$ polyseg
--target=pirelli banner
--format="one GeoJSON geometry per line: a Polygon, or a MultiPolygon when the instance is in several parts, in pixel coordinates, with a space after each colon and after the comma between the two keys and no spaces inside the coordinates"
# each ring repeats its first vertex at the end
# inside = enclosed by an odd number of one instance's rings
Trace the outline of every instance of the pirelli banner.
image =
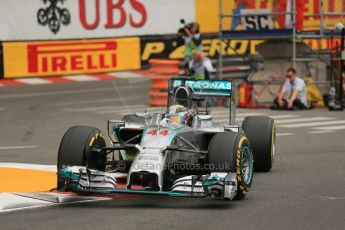
{"type": "Polygon", "coordinates": [[[5,78],[40,76],[65,75],[74,74],[118,71],[123,70],[137,69],[141,67],[140,59],[140,40],[137,36],[132,38],[104,39],[82,40],[56,41],[24,42],[3,42],[4,74],[5,78]]]}

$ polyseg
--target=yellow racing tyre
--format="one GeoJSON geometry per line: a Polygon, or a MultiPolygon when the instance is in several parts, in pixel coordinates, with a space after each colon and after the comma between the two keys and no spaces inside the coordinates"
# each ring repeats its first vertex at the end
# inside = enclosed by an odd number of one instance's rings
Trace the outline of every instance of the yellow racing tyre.
{"type": "MultiPolygon", "coordinates": [[[[106,146],[106,143],[103,135],[101,131],[95,128],[86,126],[74,126],[67,130],[62,139],[60,143],[58,154],[57,165],[57,169],[58,171],[66,167],[71,166],[83,166],[101,171],[105,171],[106,153],[105,151],[94,151],[95,149],[99,149],[106,146]]],[[[58,176],[57,186],[58,190],[63,190],[65,182],[63,177],[58,176]]]]}
{"type": "Polygon", "coordinates": [[[208,150],[208,163],[213,172],[219,172],[236,173],[237,187],[237,194],[234,199],[241,199],[245,197],[248,193],[250,189],[252,183],[253,175],[253,157],[251,148],[248,139],[243,133],[225,132],[223,133],[218,133],[211,139],[208,150]]]}

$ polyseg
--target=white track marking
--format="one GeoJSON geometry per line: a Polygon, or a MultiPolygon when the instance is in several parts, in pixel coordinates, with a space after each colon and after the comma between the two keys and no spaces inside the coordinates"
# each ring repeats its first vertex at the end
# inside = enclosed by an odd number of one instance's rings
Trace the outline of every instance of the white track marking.
{"type": "MultiPolygon", "coordinates": [[[[236,114],[236,117],[241,117],[243,118],[249,116],[259,116],[264,114],[260,113],[252,113],[248,114],[248,113],[246,114],[236,114]]],[[[229,113],[225,114],[227,113],[221,114],[213,114],[211,111],[211,115],[212,115],[216,118],[224,118],[229,117],[229,113]]]]}
{"type": "MultiPolygon", "coordinates": [[[[228,124],[229,122],[229,117],[222,118],[218,119],[217,117],[214,117],[213,120],[215,123],[222,123],[226,124],[224,123],[228,124]]],[[[236,117],[235,122],[241,122],[245,119],[243,117],[236,117]]]]}
{"type": "Polygon", "coordinates": [[[54,203],[47,201],[36,199],[24,197],[9,193],[1,193],[0,196],[0,213],[21,210],[30,208],[34,208],[48,206],[56,203],[54,203]]]}
{"type": "Polygon", "coordinates": [[[333,125],[340,124],[345,124],[345,120],[337,120],[335,121],[327,121],[321,122],[323,121],[315,122],[305,123],[291,124],[287,124],[279,125],[280,128],[295,128],[312,127],[318,127],[319,129],[319,126],[333,125]]]}
{"type": "Polygon", "coordinates": [[[236,116],[244,117],[249,116],[259,116],[264,114],[262,113],[250,112],[252,113],[236,113],[236,116]]]}
{"type": "Polygon", "coordinates": [[[345,130],[345,125],[342,125],[338,126],[334,126],[320,127],[316,127],[312,129],[315,129],[328,131],[335,130],[345,130]]]}
{"type": "Polygon", "coordinates": [[[129,113],[144,112],[146,111],[148,113],[159,113],[164,112],[167,110],[164,108],[160,109],[162,108],[156,107],[157,108],[147,107],[148,108],[142,107],[144,108],[139,108],[134,110],[130,109],[129,110],[125,108],[122,109],[123,111],[118,110],[120,109],[100,111],[97,113],[102,114],[109,114],[118,113],[124,115],[125,115],[129,113]]]}
{"type": "Polygon", "coordinates": [[[222,114],[227,115],[225,114],[230,114],[229,110],[227,108],[219,109],[215,110],[211,108],[209,108],[211,116],[212,115],[217,115],[222,114]]]}
{"type": "Polygon", "coordinates": [[[15,98],[26,97],[24,98],[30,97],[34,97],[51,96],[62,95],[77,94],[95,92],[101,92],[114,91],[114,88],[112,87],[104,87],[102,88],[83,89],[79,90],[68,90],[49,92],[30,93],[8,94],[10,95],[1,95],[0,98],[15,98]]]}
{"type": "Polygon", "coordinates": [[[214,119],[213,121],[218,124],[228,124],[229,122],[229,118],[227,119],[214,119]]]}
{"type": "MultiPolygon", "coordinates": [[[[96,107],[96,112],[98,109],[98,113],[102,114],[115,113],[119,113],[124,115],[129,113],[144,112],[145,110],[148,112],[164,112],[166,111],[166,107],[148,107],[150,106],[145,107],[144,105],[123,105],[119,106],[109,106],[108,108],[96,107]]],[[[94,110],[92,107],[91,110],[94,110]]]]}
{"type": "Polygon", "coordinates": [[[133,72],[115,72],[113,73],[109,73],[107,74],[116,78],[126,79],[133,78],[141,78],[144,76],[133,72]]]}
{"type": "Polygon", "coordinates": [[[329,130],[318,130],[314,131],[309,131],[306,133],[313,134],[320,134],[333,133],[333,131],[329,130]]]}
{"type": "MultiPolygon", "coordinates": [[[[285,114],[281,115],[271,115],[273,116],[262,114],[258,114],[256,115],[261,115],[269,117],[275,120],[276,123],[278,123],[277,121],[281,120],[279,119],[290,118],[295,118],[299,116],[293,115],[289,115],[285,114]]],[[[243,121],[245,117],[238,117],[240,118],[235,120],[237,121],[241,121],[239,122],[243,121]]],[[[247,116],[257,116],[255,115],[247,114],[247,116]]]]}
{"type": "Polygon", "coordinates": [[[33,209],[46,207],[58,205],[57,203],[45,203],[47,204],[35,205],[26,207],[18,208],[9,209],[3,210],[0,209],[0,213],[9,213],[18,211],[27,210],[33,209]]]}
{"type": "Polygon", "coordinates": [[[102,107],[88,107],[84,108],[72,109],[74,108],[70,109],[65,109],[65,111],[76,112],[90,112],[102,110],[109,109],[113,109],[116,107],[112,106],[104,106],[102,107]]]}
{"type": "Polygon", "coordinates": [[[46,171],[54,171],[54,173],[57,169],[57,166],[55,165],[47,165],[35,164],[17,163],[0,163],[0,168],[6,168],[23,169],[37,170],[46,171]]]}
{"type": "Polygon", "coordinates": [[[65,204],[88,203],[100,201],[111,200],[111,198],[107,198],[92,196],[83,196],[75,194],[61,194],[46,192],[42,192],[43,197],[41,199],[40,196],[41,192],[37,193],[35,192],[36,196],[23,195],[22,193],[0,193],[0,213],[8,213],[23,210],[46,207],[50,206],[61,205],[65,204]],[[55,199],[53,200],[47,200],[46,197],[47,195],[55,199]]]}
{"type": "Polygon", "coordinates": [[[16,81],[26,84],[31,85],[37,85],[48,84],[52,84],[52,82],[48,80],[41,78],[24,78],[22,79],[16,79],[16,81]]]}
{"type": "Polygon", "coordinates": [[[6,150],[21,149],[30,149],[37,148],[37,146],[7,146],[3,147],[0,147],[0,150],[6,150]]]}
{"type": "Polygon", "coordinates": [[[95,111],[106,110],[111,110],[127,108],[129,108],[127,107],[139,109],[146,108],[142,105],[137,105],[133,106],[129,105],[130,106],[108,106],[94,107],[90,107],[75,109],[66,109],[66,111],[81,112],[95,111]]]}
{"type": "MultiPolygon", "coordinates": [[[[78,94],[96,92],[104,92],[113,91],[115,90],[114,87],[101,87],[99,88],[82,89],[78,90],[66,90],[49,92],[29,93],[10,94],[6,95],[2,95],[1,94],[0,99],[14,98],[18,98],[25,97],[25,98],[30,97],[35,97],[50,96],[63,95],[78,94]]],[[[122,86],[121,89],[123,90],[125,89],[142,88],[142,86],[138,85],[136,86],[122,86]]],[[[60,103],[60,105],[64,105],[64,103],[60,103]]],[[[132,97],[134,98],[138,98],[139,96],[137,97],[132,97]]]]}
{"type": "Polygon", "coordinates": [[[295,115],[281,114],[283,115],[269,115],[267,116],[273,119],[279,119],[292,118],[296,118],[301,116],[295,115]]]}
{"type": "MultiPolygon", "coordinates": [[[[210,114],[213,115],[217,116],[220,115],[229,115],[230,113],[228,108],[220,108],[214,109],[210,108],[210,114]]],[[[265,113],[257,112],[242,112],[240,113],[236,113],[236,115],[241,116],[249,116],[262,115],[265,113]]]]}
{"type": "Polygon", "coordinates": [[[326,197],[321,197],[321,199],[326,200],[330,200],[335,201],[344,200],[345,202],[345,196],[341,197],[336,197],[328,196],[324,196],[326,197]]]}
{"type": "Polygon", "coordinates": [[[306,118],[300,118],[290,119],[286,119],[280,120],[280,119],[275,122],[278,124],[284,124],[293,123],[293,124],[302,122],[302,123],[306,122],[323,121],[330,120],[334,120],[334,118],[328,117],[308,117],[306,118]]]}
{"type": "Polygon", "coordinates": [[[74,76],[64,76],[63,78],[77,82],[85,82],[94,81],[98,81],[101,79],[87,75],[76,75],[74,76]]]}
{"type": "MultiPolygon", "coordinates": [[[[76,105],[80,106],[82,104],[90,104],[95,103],[114,102],[121,102],[121,99],[113,97],[109,98],[107,98],[91,100],[82,100],[59,103],[56,103],[56,105],[61,106],[65,106],[76,105]]],[[[129,96],[128,95],[127,100],[132,100],[136,99],[137,100],[139,99],[138,96],[129,96]]]]}
{"type": "Polygon", "coordinates": [[[289,136],[294,135],[294,133],[277,133],[276,136],[289,136]]]}
{"type": "Polygon", "coordinates": [[[235,121],[239,122],[243,122],[245,118],[246,117],[237,117],[237,115],[235,121]]]}

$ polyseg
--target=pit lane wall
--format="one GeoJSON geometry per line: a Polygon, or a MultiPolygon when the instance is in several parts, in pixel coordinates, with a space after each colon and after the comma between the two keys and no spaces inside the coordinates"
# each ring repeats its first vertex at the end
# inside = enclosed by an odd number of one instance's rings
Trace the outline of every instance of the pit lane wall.
{"type": "MultiPolygon", "coordinates": [[[[219,0],[84,0],[1,0],[0,17],[0,53],[0,77],[8,78],[75,74],[139,69],[146,64],[148,59],[153,57],[172,58],[182,58],[183,47],[178,45],[174,36],[180,25],[179,21],[182,17],[186,22],[195,21],[200,23],[202,32],[207,34],[203,43],[205,52],[210,56],[216,56],[220,42],[217,38],[219,7],[219,0]]],[[[223,12],[228,13],[241,8],[266,8],[273,10],[273,0],[258,1],[232,0],[223,0],[223,12]]],[[[233,47],[238,53],[255,52],[255,46],[261,41],[233,41],[225,40],[222,52],[229,55],[235,54],[233,47]]],[[[326,0],[324,4],[329,12],[345,12],[345,0],[326,0]]],[[[319,7],[319,0],[305,0],[305,13],[316,14],[320,11],[319,7]]],[[[241,24],[229,19],[223,21],[223,28],[230,28],[241,29],[241,24]]],[[[319,24],[319,18],[315,17],[305,19],[304,26],[310,28],[319,24]]],[[[327,45],[326,40],[312,45],[318,47],[327,45]]],[[[330,19],[336,22],[340,18],[334,17],[330,19]]]]}

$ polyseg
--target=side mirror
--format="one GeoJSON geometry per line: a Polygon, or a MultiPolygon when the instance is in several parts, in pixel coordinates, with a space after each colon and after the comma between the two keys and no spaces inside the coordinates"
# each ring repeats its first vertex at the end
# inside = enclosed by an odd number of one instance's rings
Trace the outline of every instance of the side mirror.
{"type": "Polygon", "coordinates": [[[108,120],[107,125],[108,136],[113,143],[116,143],[118,140],[115,139],[115,137],[112,133],[112,132],[115,126],[116,127],[125,127],[125,121],[119,120],[108,120]]]}

